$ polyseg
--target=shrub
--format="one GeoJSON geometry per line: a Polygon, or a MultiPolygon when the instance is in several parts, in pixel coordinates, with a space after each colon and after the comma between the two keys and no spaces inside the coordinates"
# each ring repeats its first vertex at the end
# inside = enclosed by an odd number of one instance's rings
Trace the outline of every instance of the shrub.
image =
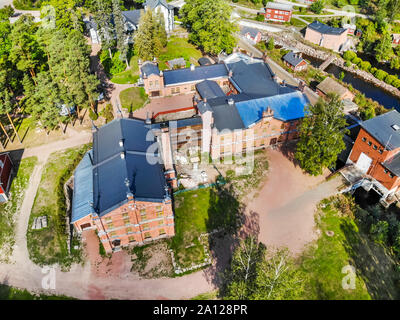
{"type": "Polygon", "coordinates": [[[344,52],[343,57],[346,60],[351,61],[358,56],[357,55],[354,51],[349,51],[351,50],[344,52]]]}
{"type": "Polygon", "coordinates": [[[356,57],[352,59],[352,61],[354,64],[359,65],[362,61],[362,59],[356,56],[356,57]]]}
{"type": "Polygon", "coordinates": [[[388,75],[385,71],[378,69],[374,74],[374,75],[377,79],[381,80],[386,79],[384,78],[388,75]]]}
{"type": "Polygon", "coordinates": [[[256,20],[262,22],[266,19],[265,18],[264,15],[260,14],[259,13],[256,17],[256,20]]]}
{"type": "Polygon", "coordinates": [[[369,73],[375,74],[375,73],[377,70],[377,68],[373,67],[371,67],[369,71],[371,72],[369,73]]]}
{"type": "Polygon", "coordinates": [[[94,121],[98,119],[98,114],[96,113],[91,109],[89,109],[89,118],[94,121]]]}
{"type": "Polygon", "coordinates": [[[313,12],[317,14],[320,14],[322,11],[324,7],[323,1],[321,0],[317,0],[319,1],[314,2],[310,7],[309,9],[313,12]]]}
{"type": "Polygon", "coordinates": [[[392,84],[394,87],[399,88],[400,88],[400,79],[395,79],[392,84]]]}
{"type": "Polygon", "coordinates": [[[371,225],[370,232],[372,238],[375,242],[384,244],[387,242],[388,238],[388,232],[389,226],[387,221],[380,221],[376,223],[371,225]]]}
{"type": "Polygon", "coordinates": [[[392,85],[395,80],[398,79],[396,76],[388,74],[384,79],[384,80],[387,84],[392,85]]]}
{"type": "Polygon", "coordinates": [[[353,64],[349,61],[346,61],[345,64],[346,67],[349,67],[353,64]]]}
{"type": "Polygon", "coordinates": [[[275,46],[274,43],[274,39],[275,38],[271,37],[268,42],[267,45],[267,49],[269,50],[273,50],[275,46]]]}
{"type": "Polygon", "coordinates": [[[362,61],[359,65],[362,70],[369,71],[369,70],[371,67],[371,66],[370,62],[366,61],[362,61]]]}
{"type": "Polygon", "coordinates": [[[108,103],[105,108],[101,111],[101,116],[105,118],[106,122],[107,123],[113,120],[114,119],[113,110],[112,104],[108,103]]]}

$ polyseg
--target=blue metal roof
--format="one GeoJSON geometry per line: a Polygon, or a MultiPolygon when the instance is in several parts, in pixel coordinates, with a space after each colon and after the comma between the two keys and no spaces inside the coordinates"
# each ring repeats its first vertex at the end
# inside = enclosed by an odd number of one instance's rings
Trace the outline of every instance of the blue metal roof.
{"type": "Polygon", "coordinates": [[[236,107],[244,124],[247,128],[258,121],[262,118],[262,114],[269,106],[274,112],[274,118],[284,121],[289,121],[305,117],[304,116],[304,107],[309,104],[309,101],[305,95],[298,91],[295,92],[279,95],[257,99],[239,102],[236,103],[236,107]]]}
{"type": "Polygon", "coordinates": [[[201,81],[203,80],[224,77],[228,77],[228,72],[225,64],[221,63],[222,64],[217,64],[202,66],[198,66],[191,70],[191,68],[186,68],[174,70],[170,70],[164,71],[164,81],[165,85],[169,85],[181,83],[201,81]]]}
{"type": "Polygon", "coordinates": [[[71,223],[75,222],[84,217],[90,214],[94,211],[91,204],[93,204],[93,187],[92,164],[90,158],[92,154],[92,149],[86,153],[82,160],[77,167],[74,173],[74,186],[72,202],[72,212],[71,223]]]}

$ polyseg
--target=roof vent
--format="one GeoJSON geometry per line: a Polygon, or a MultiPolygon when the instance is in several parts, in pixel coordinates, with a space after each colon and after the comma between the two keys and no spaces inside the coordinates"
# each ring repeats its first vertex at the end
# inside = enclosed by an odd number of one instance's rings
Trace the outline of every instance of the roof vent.
{"type": "Polygon", "coordinates": [[[190,70],[193,71],[195,70],[195,68],[194,64],[191,64],[190,66],[190,70]]]}
{"type": "Polygon", "coordinates": [[[234,104],[234,100],[231,98],[229,98],[228,101],[228,105],[232,105],[231,106],[234,104]]]}
{"type": "Polygon", "coordinates": [[[120,155],[121,159],[125,159],[125,152],[121,152],[120,155]]]}
{"type": "Polygon", "coordinates": [[[397,124],[395,124],[391,126],[393,130],[394,129],[396,131],[398,131],[400,128],[397,124]]]}
{"type": "Polygon", "coordinates": [[[121,139],[119,141],[119,146],[122,147],[124,146],[124,141],[125,140],[121,139]]]}

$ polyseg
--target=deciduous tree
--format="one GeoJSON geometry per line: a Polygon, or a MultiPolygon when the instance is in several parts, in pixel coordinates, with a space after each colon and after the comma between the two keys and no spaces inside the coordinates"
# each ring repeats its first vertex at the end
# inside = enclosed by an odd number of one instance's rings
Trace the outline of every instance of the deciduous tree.
{"type": "Polygon", "coordinates": [[[321,97],[315,105],[310,105],[306,107],[306,114],[301,123],[299,128],[300,134],[300,139],[297,145],[297,149],[295,155],[296,159],[300,162],[300,166],[307,172],[313,175],[317,175],[321,174],[324,168],[328,168],[334,165],[337,159],[338,154],[345,148],[345,144],[343,138],[345,131],[346,121],[343,112],[343,104],[337,95],[333,94],[328,94],[326,102],[321,97]]]}

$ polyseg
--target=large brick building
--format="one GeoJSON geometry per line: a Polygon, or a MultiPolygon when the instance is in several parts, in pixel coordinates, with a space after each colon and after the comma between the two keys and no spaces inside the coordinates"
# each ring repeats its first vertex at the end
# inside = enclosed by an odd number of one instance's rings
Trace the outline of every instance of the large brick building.
{"type": "Polygon", "coordinates": [[[274,21],[279,22],[288,22],[290,21],[293,9],[291,5],[282,3],[274,2],[268,2],[262,12],[266,20],[274,21]]]}
{"type": "Polygon", "coordinates": [[[167,146],[169,137],[164,134],[159,126],[147,125],[144,121],[133,119],[119,119],[111,122],[93,132],[93,149],[86,154],[74,173],[74,186],[71,222],[78,232],[87,229],[95,229],[107,253],[130,244],[141,244],[157,239],[174,235],[174,219],[170,194],[170,189],[167,183],[167,178],[173,178],[170,174],[172,167],[167,155],[160,152],[159,147],[162,139],[167,146]]]}
{"type": "Polygon", "coordinates": [[[315,21],[307,26],[305,36],[305,40],[309,41],[320,46],[336,51],[341,51],[345,44],[348,38],[347,37],[348,33],[346,28],[336,28],[329,26],[317,21],[315,21]]]}
{"type": "Polygon", "coordinates": [[[347,163],[355,165],[361,173],[365,174],[372,183],[370,184],[384,199],[398,192],[398,188],[400,184],[400,113],[394,110],[361,123],[361,127],[351,152],[348,158],[347,163]]]}

